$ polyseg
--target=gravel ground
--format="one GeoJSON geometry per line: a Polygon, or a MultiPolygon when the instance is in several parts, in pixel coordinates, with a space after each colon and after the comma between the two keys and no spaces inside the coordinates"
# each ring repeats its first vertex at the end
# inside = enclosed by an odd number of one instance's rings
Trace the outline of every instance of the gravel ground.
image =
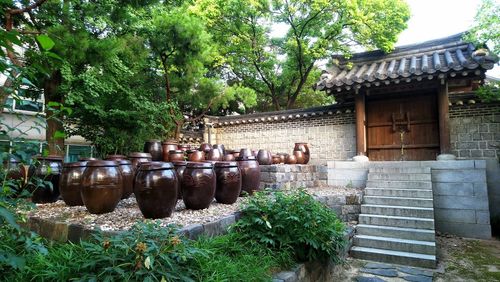
{"type": "MultiPolygon", "coordinates": [[[[62,222],[80,224],[88,228],[93,229],[98,227],[104,230],[122,230],[129,229],[134,223],[145,220],[139,209],[133,194],[130,198],[120,201],[117,207],[113,212],[99,215],[94,214],[90,214],[84,206],[69,207],[61,200],[54,203],[46,204],[36,204],[37,208],[29,211],[19,211],[31,216],[62,222]]],[[[221,204],[214,201],[209,208],[201,210],[192,210],[186,209],[182,200],[179,200],[171,217],[160,219],[159,220],[162,225],[175,224],[181,226],[185,226],[193,224],[202,224],[210,222],[238,211],[245,202],[247,198],[240,197],[235,204],[229,205],[221,204]]],[[[319,188],[310,188],[306,190],[313,195],[319,196],[332,195],[348,195],[358,192],[354,189],[341,187],[323,187],[319,188]]]]}

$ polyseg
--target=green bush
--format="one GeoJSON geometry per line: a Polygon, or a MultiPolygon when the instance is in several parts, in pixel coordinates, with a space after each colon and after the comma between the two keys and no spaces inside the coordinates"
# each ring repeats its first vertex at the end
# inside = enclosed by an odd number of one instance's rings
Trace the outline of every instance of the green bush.
{"type": "Polygon", "coordinates": [[[335,213],[317,201],[303,190],[300,189],[290,193],[266,191],[258,193],[250,199],[242,211],[242,218],[234,225],[233,230],[239,233],[243,240],[252,240],[263,243],[276,250],[285,249],[295,249],[296,258],[300,261],[326,260],[330,259],[336,262],[340,260],[338,253],[346,245],[343,237],[345,226],[337,217],[335,213]]]}

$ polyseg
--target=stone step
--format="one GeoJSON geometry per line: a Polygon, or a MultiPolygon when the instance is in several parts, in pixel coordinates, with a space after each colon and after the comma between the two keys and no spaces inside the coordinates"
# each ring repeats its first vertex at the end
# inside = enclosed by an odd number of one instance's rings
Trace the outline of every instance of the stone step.
{"type": "Polygon", "coordinates": [[[359,224],[377,225],[399,227],[408,228],[427,229],[434,230],[434,220],[425,218],[406,217],[394,216],[376,215],[368,214],[359,214],[359,224]]]}
{"type": "Polygon", "coordinates": [[[427,218],[434,219],[434,209],[426,207],[400,206],[381,205],[363,204],[361,207],[361,214],[373,214],[395,216],[412,217],[423,218],[427,218]]]}
{"type": "Polygon", "coordinates": [[[431,181],[431,174],[429,173],[391,173],[371,172],[368,175],[368,180],[385,180],[406,181],[431,181]]]}
{"type": "Polygon", "coordinates": [[[432,190],[428,189],[406,189],[386,188],[365,188],[365,196],[390,196],[395,197],[418,198],[433,198],[433,194],[432,190]]]}
{"type": "Polygon", "coordinates": [[[365,235],[354,235],[354,245],[360,247],[366,247],[371,248],[405,252],[424,254],[431,255],[436,255],[436,246],[435,242],[420,241],[407,239],[403,239],[390,237],[385,237],[365,235]]]}
{"type": "Polygon", "coordinates": [[[436,268],[436,256],[434,255],[421,254],[406,252],[395,251],[363,247],[353,246],[350,251],[351,255],[356,258],[396,264],[405,265],[428,268],[436,268]]]}
{"type": "Polygon", "coordinates": [[[374,172],[375,173],[409,173],[426,174],[431,173],[431,171],[430,167],[373,167],[375,168],[370,168],[369,171],[370,173],[374,172]]]}
{"type": "Polygon", "coordinates": [[[372,180],[368,180],[366,184],[367,189],[368,188],[396,188],[417,189],[432,189],[432,182],[430,181],[391,181],[375,180],[377,181],[372,180]]]}
{"type": "Polygon", "coordinates": [[[435,242],[435,232],[434,230],[407,228],[387,226],[374,225],[358,224],[356,227],[356,234],[387,237],[395,237],[403,239],[409,239],[423,241],[428,241],[435,242]]]}
{"type": "Polygon", "coordinates": [[[399,197],[377,196],[363,196],[363,203],[368,204],[382,205],[399,206],[421,207],[425,207],[432,208],[433,206],[433,199],[421,198],[409,198],[399,197]]]}

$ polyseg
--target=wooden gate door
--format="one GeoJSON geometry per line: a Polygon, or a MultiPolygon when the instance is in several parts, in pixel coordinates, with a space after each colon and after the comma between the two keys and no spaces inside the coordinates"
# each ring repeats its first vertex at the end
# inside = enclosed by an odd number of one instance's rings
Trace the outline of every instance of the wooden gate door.
{"type": "Polygon", "coordinates": [[[375,98],[371,99],[367,99],[366,106],[367,136],[367,152],[369,159],[374,161],[405,160],[435,160],[439,152],[439,128],[436,98],[436,94],[422,94],[417,96],[413,95],[399,96],[387,99],[375,98]]]}

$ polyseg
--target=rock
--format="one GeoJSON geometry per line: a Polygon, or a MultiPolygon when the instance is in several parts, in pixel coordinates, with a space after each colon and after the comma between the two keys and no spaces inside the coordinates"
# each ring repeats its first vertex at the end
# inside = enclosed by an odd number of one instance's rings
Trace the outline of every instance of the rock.
{"type": "Polygon", "coordinates": [[[363,272],[372,274],[379,275],[387,277],[396,277],[398,276],[398,272],[394,269],[382,268],[383,269],[375,268],[361,268],[360,271],[363,272]]]}
{"type": "Polygon", "coordinates": [[[355,278],[357,282],[385,282],[386,280],[376,277],[369,277],[359,276],[355,278]]]}
{"type": "Polygon", "coordinates": [[[426,270],[419,269],[410,267],[398,267],[398,270],[407,274],[415,275],[420,276],[424,276],[433,277],[433,272],[426,270]]]}
{"type": "Polygon", "coordinates": [[[416,282],[432,282],[432,277],[424,276],[411,275],[409,276],[403,276],[402,278],[407,281],[416,282]]]}
{"type": "Polygon", "coordinates": [[[378,263],[366,263],[368,264],[364,265],[364,268],[369,268],[374,269],[372,268],[387,269],[394,269],[394,267],[393,265],[378,263]]]}

